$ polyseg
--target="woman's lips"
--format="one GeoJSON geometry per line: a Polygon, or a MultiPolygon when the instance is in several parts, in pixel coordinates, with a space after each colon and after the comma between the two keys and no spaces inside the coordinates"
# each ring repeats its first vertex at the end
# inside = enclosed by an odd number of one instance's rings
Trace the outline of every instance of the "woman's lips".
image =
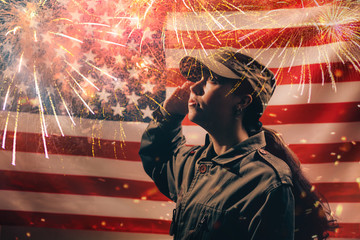
{"type": "Polygon", "coordinates": [[[195,107],[199,104],[197,102],[193,100],[189,100],[188,103],[188,105],[192,107],[195,107]]]}
{"type": "Polygon", "coordinates": [[[188,105],[191,106],[196,106],[197,103],[194,101],[189,101],[188,105]]]}

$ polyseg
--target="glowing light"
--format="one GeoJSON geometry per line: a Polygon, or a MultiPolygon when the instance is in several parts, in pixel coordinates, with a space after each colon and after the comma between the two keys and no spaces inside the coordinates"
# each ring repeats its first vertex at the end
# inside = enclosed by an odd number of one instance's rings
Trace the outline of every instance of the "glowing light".
{"type": "Polygon", "coordinates": [[[342,204],[338,204],[335,211],[335,215],[337,216],[341,216],[341,215],[343,211],[343,205],[342,204]]]}
{"type": "Polygon", "coordinates": [[[12,165],[16,166],[16,141],[18,125],[18,121],[20,108],[20,99],[18,102],[16,115],[14,131],[13,142],[12,159],[12,165]]]}

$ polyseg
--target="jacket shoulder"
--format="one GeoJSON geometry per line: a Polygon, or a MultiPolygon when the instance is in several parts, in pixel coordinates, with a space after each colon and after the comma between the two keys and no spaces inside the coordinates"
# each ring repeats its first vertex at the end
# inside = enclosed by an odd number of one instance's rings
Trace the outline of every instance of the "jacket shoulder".
{"type": "Polygon", "coordinates": [[[267,164],[275,171],[276,175],[280,178],[281,182],[281,183],[286,184],[293,185],[292,182],[292,174],[290,168],[287,164],[286,162],[267,151],[263,149],[257,149],[257,154],[260,158],[262,160],[267,164]]]}

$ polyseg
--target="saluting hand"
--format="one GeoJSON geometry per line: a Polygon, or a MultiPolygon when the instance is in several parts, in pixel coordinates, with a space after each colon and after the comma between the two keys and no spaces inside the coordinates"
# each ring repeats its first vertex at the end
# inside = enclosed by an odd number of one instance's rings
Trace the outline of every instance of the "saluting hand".
{"type": "Polygon", "coordinates": [[[187,81],[181,87],[177,87],[175,91],[165,100],[164,105],[165,110],[171,114],[187,115],[188,111],[188,102],[190,94],[190,86],[194,84],[193,82],[187,81]]]}

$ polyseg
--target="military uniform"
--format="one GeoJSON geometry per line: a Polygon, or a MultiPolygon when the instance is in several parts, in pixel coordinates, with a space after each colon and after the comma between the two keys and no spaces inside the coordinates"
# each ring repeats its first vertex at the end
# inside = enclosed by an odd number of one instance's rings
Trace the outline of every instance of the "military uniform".
{"type": "Polygon", "coordinates": [[[154,113],[155,120],[150,123],[143,135],[141,143],[140,154],[145,171],[154,181],[160,191],[176,203],[176,209],[174,209],[170,233],[176,239],[192,239],[196,240],[207,239],[222,239],[226,240],[235,239],[256,239],[260,240],[273,239],[289,240],[294,238],[294,200],[292,189],[291,173],[287,164],[264,149],[266,144],[263,131],[254,135],[218,156],[214,151],[212,142],[207,138],[204,146],[185,146],[185,139],[182,133],[181,124],[183,116],[175,116],[165,117],[164,112],[160,108],[154,113]]]}

